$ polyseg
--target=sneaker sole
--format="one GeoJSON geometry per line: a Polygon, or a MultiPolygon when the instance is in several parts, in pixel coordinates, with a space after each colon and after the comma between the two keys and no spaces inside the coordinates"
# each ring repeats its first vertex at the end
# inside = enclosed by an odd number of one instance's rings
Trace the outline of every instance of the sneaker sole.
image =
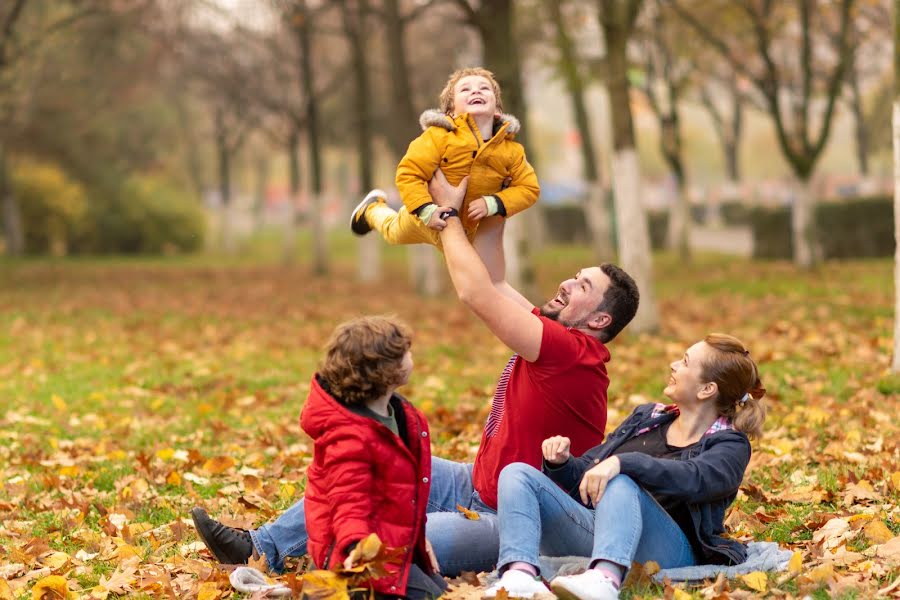
{"type": "MultiPolygon", "coordinates": [[[[360,211],[365,209],[369,205],[379,200],[386,201],[387,194],[382,190],[378,189],[374,189],[368,193],[360,203],[355,207],[351,213],[349,224],[352,232],[356,235],[361,236],[366,234],[357,233],[354,229],[357,219],[357,215],[360,211]]],[[[370,226],[366,233],[370,232],[372,229],[370,226]]]]}
{"type": "Polygon", "coordinates": [[[195,514],[196,509],[192,509],[191,514],[192,520],[194,524],[196,533],[208,550],[212,553],[219,563],[224,564],[233,564],[228,557],[220,556],[213,548],[213,547],[203,533],[197,521],[197,518],[195,514]]]}
{"type": "Polygon", "coordinates": [[[560,600],[582,600],[581,598],[569,590],[563,584],[559,583],[555,584],[551,581],[550,588],[553,594],[560,600]]]}

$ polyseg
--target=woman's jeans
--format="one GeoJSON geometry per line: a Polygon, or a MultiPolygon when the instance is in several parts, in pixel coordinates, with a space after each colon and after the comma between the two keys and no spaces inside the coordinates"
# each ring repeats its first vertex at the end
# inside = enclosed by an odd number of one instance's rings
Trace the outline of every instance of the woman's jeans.
{"type": "Polygon", "coordinates": [[[539,567],[539,554],[551,556],[589,556],[593,560],[606,560],[629,568],[633,561],[642,563],[653,559],[663,568],[689,566],[697,563],[689,540],[671,516],[645,491],[628,476],[619,475],[610,480],[595,510],[586,508],[572,498],[540,471],[524,463],[513,463],[500,472],[498,511],[500,527],[500,547],[498,565],[503,566],[520,561],[539,567]]]}
{"type": "MultiPolygon", "coordinates": [[[[443,575],[456,576],[462,571],[491,571],[496,564],[499,545],[499,535],[496,511],[482,503],[472,484],[472,465],[433,457],[430,492],[428,501],[426,534],[434,549],[443,575]],[[458,511],[457,504],[478,513],[480,520],[470,520],[458,511]]],[[[306,555],[307,539],[304,506],[302,498],[274,520],[249,533],[259,555],[264,554],[271,569],[279,573],[283,571],[285,558],[306,555]]]]}

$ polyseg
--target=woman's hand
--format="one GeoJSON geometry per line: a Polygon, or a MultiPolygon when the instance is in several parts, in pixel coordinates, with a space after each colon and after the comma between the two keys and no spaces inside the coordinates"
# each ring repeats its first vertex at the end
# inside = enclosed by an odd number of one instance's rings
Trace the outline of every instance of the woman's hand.
{"type": "Polygon", "coordinates": [[[559,465],[563,464],[569,460],[570,456],[570,450],[571,442],[569,438],[561,436],[555,436],[542,441],[542,452],[544,460],[550,464],[559,465]]]}
{"type": "Polygon", "coordinates": [[[426,552],[429,559],[431,563],[432,568],[435,573],[440,573],[440,567],[432,546],[429,540],[426,537],[426,552]]]}
{"type": "Polygon", "coordinates": [[[610,480],[620,473],[620,462],[617,456],[613,456],[601,462],[592,468],[586,471],[579,486],[580,496],[583,504],[587,505],[589,501],[595,507],[600,500],[610,480]]]}
{"type": "Polygon", "coordinates": [[[470,202],[468,206],[467,215],[471,221],[478,221],[487,216],[488,210],[486,201],[484,197],[481,197],[470,202]]]}
{"type": "Polygon", "coordinates": [[[344,569],[347,570],[351,570],[354,566],[354,562],[353,557],[351,552],[351,555],[348,555],[343,564],[344,569]]]}

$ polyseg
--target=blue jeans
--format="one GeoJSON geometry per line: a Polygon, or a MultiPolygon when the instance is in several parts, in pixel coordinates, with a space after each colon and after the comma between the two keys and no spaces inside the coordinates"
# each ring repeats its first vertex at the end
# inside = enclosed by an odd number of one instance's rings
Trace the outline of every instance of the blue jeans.
{"type": "Polygon", "coordinates": [[[524,463],[512,463],[501,472],[498,495],[500,531],[500,546],[498,564],[502,567],[518,560],[539,567],[539,554],[551,556],[588,556],[595,560],[606,560],[629,568],[633,561],[641,563],[651,560],[656,561],[663,569],[697,564],[690,542],[679,526],[654,498],[627,476],[619,475],[610,480],[596,508],[588,509],[577,502],[540,471],[524,463]]]}
{"type": "MultiPolygon", "coordinates": [[[[472,465],[432,457],[431,487],[428,501],[426,534],[433,547],[443,575],[456,576],[462,571],[491,571],[496,563],[499,546],[499,531],[496,511],[482,503],[472,484],[472,465]],[[469,520],[457,510],[458,504],[479,514],[480,520],[469,520]]],[[[307,539],[304,506],[302,499],[289,508],[274,521],[249,532],[255,548],[260,555],[264,554],[271,569],[279,573],[283,571],[285,558],[306,555],[307,539]]]]}

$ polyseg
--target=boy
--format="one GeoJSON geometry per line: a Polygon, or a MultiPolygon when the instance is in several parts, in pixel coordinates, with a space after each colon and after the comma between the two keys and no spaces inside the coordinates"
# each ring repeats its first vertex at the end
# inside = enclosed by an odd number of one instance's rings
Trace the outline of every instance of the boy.
{"type": "MultiPolygon", "coordinates": [[[[466,68],[452,74],[440,96],[441,110],[429,110],[422,114],[420,123],[425,132],[412,142],[397,169],[396,184],[404,204],[398,212],[387,206],[384,192],[376,189],[370,192],[351,214],[351,230],[358,235],[364,235],[373,229],[378,230],[389,244],[426,243],[441,247],[439,233],[446,224],[444,219],[457,213],[438,209],[429,196],[427,184],[438,168],[454,186],[469,175],[468,193],[459,214],[469,240],[473,240],[481,220],[491,216],[509,217],[535,204],[539,194],[539,186],[534,170],[526,159],[523,146],[513,140],[521,125],[514,116],[503,114],[499,86],[490,71],[482,68],[466,68]]],[[[489,264],[494,264],[499,257],[481,257],[489,264]]]]}

